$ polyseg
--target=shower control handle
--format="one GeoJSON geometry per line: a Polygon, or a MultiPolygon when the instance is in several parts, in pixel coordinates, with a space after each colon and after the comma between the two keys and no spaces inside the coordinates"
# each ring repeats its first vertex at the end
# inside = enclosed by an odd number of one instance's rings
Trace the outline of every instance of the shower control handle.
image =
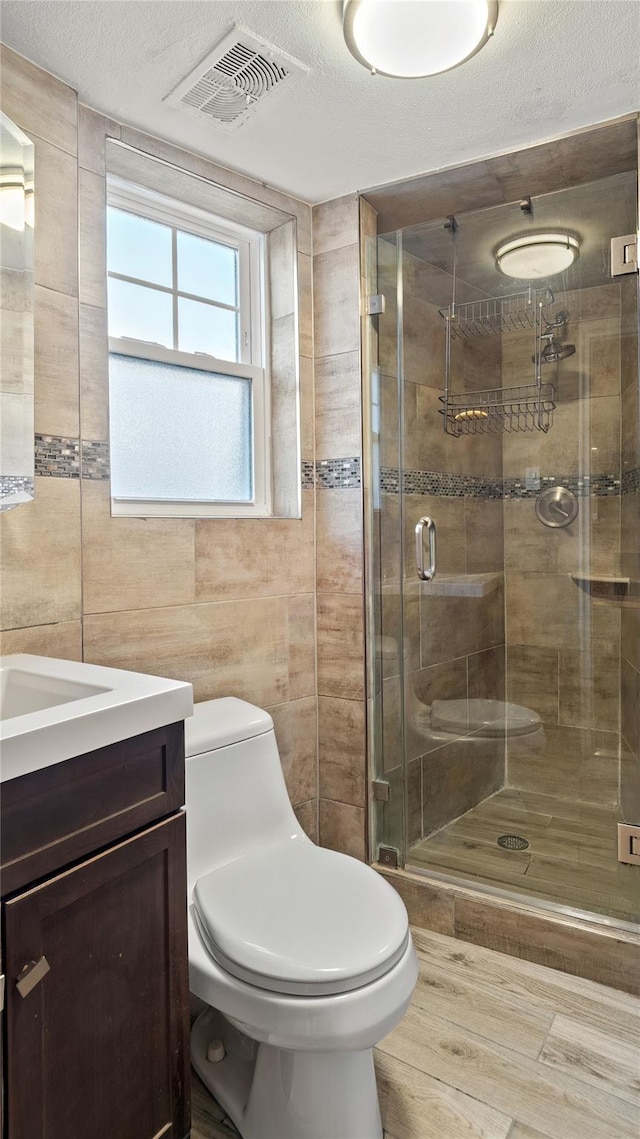
{"type": "Polygon", "coordinates": [[[425,516],[420,519],[415,528],[416,542],[417,571],[419,579],[427,582],[434,579],[436,572],[436,524],[430,517],[425,516]],[[429,550],[429,565],[425,569],[424,558],[424,530],[428,532],[429,550]]]}

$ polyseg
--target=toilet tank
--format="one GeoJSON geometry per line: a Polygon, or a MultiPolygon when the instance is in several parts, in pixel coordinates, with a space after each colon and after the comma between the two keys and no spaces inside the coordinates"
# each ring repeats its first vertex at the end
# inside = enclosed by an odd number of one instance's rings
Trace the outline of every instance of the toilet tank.
{"type": "Polygon", "coordinates": [[[286,789],[272,720],[268,713],[242,700],[230,697],[195,704],[193,716],[185,721],[187,836],[188,890],[202,874],[237,858],[263,844],[290,838],[308,841],[295,816],[286,789]]]}

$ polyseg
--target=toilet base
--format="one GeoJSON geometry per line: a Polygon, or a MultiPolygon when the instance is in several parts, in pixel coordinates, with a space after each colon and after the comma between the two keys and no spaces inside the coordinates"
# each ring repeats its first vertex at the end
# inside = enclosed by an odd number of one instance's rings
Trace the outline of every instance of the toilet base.
{"type": "Polygon", "coordinates": [[[195,1020],[191,1033],[191,1061],[196,1072],[233,1121],[244,1139],[382,1139],[382,1127],[376,1085],[372,1050],[335,1052],[289,1051],[251,1040],[215,1009],[208,1008],[195,1020]],[[207,1060],[208,1045],[215,1040],[222,1040],[225,1047],[225,1058],[215,1063],[207,1060]]]}

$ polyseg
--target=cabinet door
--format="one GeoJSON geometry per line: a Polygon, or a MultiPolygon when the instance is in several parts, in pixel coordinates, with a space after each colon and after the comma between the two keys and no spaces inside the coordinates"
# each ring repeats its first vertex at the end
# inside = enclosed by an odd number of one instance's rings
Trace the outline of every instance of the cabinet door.
{"type": "Polygon", "coordinates": [[[5,903],[7,999],[7,1085],[8,1139],[183,1139],[189,1132],[188,999],[185,857],[185,815],[179,813],[5,903]],[[25,965],[45,957],[50,971],[22,998],[15,984],[25,965]]]}

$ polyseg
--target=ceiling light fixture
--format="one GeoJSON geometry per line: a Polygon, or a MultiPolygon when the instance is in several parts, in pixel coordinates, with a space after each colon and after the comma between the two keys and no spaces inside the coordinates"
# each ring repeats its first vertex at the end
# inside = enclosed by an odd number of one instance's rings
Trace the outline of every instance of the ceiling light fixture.
{"type": "Polygon", "coordinates": [[[343,0],[343,29],[347,46],[356,59],[373,73],[400,78],[419,78],[447,71],[463,63],[481,49],[494,32],[498,14],[498,0],[343,0]]]}
{"type": "Polygon", "coordinates": [[[528,280],[551,277],[569,268],[579,256],[579,243],[576,238],[564,233],[539,233],[527,235],[512,239],[502,244],[496,251],[496,263],[500,271],[507,276],[521,280],[528,280]]]}

